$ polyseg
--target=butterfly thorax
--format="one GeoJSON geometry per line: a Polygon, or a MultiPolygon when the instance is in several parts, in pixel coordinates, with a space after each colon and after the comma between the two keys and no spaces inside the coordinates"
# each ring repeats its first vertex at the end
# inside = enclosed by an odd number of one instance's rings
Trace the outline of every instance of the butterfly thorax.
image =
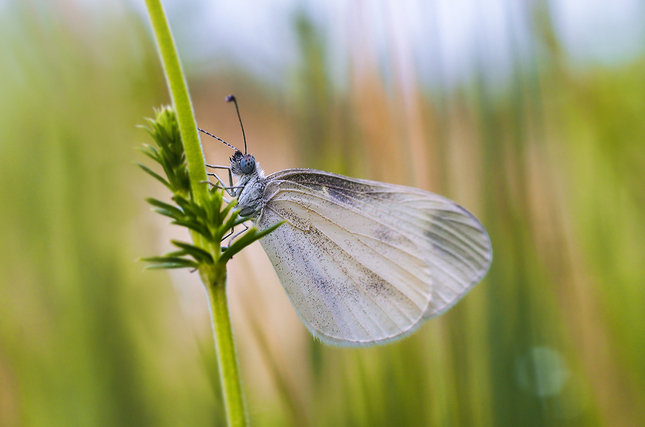
{"type": "Polygon", "coordinates": [[[235,185],[236,189],[236,195],[238,200],[237,207],[240,211],[240,215],[246,217],[255,217],[262,210],[262,199],[264,188],[264,182],[265,180],[264,173],[259,164],[252,155],[244,154],[238,151],[231,158],[231,171],[237,180],[235,185]]]}

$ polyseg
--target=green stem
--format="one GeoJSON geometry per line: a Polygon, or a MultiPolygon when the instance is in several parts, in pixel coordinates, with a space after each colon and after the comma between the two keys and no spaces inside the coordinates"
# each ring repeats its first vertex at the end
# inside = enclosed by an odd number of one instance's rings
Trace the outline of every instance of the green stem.
{"type": "Polygon", "coordinates": [[[186,81],[182,69],[174,42],[164,10],[160,0],[146,0],[147,7],[168,85],[174,108],[176,112],[188,165],[191,188],[196,201],[201,202],[205,200],[207,192],[207,186],[202,183],[207,180],[205,165],[205,160],[197,131],[196,123],[186,81]]]}
{"type": "Polygon", "coordinates": [[[226,269],[222,266],[220,271],[211,276],[206,272],[200,272],[206,286],[215,341],[215,345],[219,368],[220,380],[222,385],[228,425],[237,427],[247,426],[248,422],[238,363],[229,312],[226,291],[226,269]]]}
{"type": "MultiPolygon", "coordinates": [[[[203,182],[207,180],[204,158],[186,82],[167,19],[160,0],[146,0],[147,7],[166,77],[174,108],[176,112],[188,167],[192,193],[196,202],[203,206],[207,199],[207,187],[203,182]]],[[[217,262],[215,269],[201,268],[200,274],[208,295],[216,350],[227,418],[229,426],[244,426],[248,424],[229,312],[226,294],[226,266],[217,262]]],[[[195,244],[204,247],[204,241],[195,233],[191,233],[195,244]]],[[[219,257],[219,246],[214,251],[210,248],[215,258],[219,257]]]]}

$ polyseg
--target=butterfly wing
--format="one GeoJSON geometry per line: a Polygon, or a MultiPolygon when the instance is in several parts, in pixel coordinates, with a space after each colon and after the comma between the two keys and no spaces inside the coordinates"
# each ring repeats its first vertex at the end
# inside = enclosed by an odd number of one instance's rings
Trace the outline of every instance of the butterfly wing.
{"type": "Polygon", "coordinates": [[[493,257],[489,237],[477,219],[456,203],[435,194],[414,188],[349,178],[330,173],[305,169],[289,169],[266,177],[263,197],[264,207],[257,220],[258,227],[263,229],[283,220],[285,224],[261,240],[261,244],[268,255],[294,307],[309,330],[324,342],[339,345],[356,346],[387,342],[411,333],[426,319],[436,316],[449,308],[484,276],[493,257]]]}

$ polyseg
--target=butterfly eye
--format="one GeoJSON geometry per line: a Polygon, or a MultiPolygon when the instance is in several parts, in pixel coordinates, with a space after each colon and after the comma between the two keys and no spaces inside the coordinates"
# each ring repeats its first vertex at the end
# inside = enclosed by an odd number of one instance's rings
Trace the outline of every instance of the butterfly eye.
{"type": "Polygon", "coordinates": [[[241,171],[245,174],[249,174],[252,173],[255,169],[255,160],[253,156],[249,155],[244,155],[240,161],[240,167],[241,171]]]}

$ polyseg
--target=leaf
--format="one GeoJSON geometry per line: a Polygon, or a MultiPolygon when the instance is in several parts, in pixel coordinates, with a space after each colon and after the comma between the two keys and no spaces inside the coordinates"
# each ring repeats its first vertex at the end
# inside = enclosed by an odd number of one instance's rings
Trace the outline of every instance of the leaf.
{"type": "Polygon", "coordinates": [[[230,230],[236,225],[238,224],[237,221],[239,217],[237,213],[234,213],[226,219],[226,220],[222,225],[218,227],[217,231],[215,234],[215,238],[220,239],[230,230]]]}
{"type": "Polygon", "coordinates": [[[172,244],[182,249],[189,254],[196,260],[201,263],[213,263],[213,258],[211,254],[205,250],[196,246],[186,243],[174,240],[170,240],[172,244]]]}
{"type": "Polygon", "coordinates": [[[177,251],[169,252],[163,255],[165,257],[181,257],[189,254],[184,250],[179,250],[177,251]]]}
{"type": "Polygon", "coordinates": [[[188,265],[181,263],[160,263],[158,264],[151,264],[144,267],[144,270],[163,269],[167,269],[190,268],[194,268],[196,269],[200,267],[195,263],[190,264],[192,265],[188,265]]]}
{"type": "Polygon", "coordinates": [[[194,231],[203,236],[208,240],[212,242],[214,241],[213,236],[208,227],[202,224],[195,221],[185,220],[176,220],[171,222],[171,224],[183,226],[188,228],[194,231]]]}
{"type": "Polygon", "coordinates": [[[218,262],[223,263],[227,262],[231,258],[247,246],[265,236],[273,231],[286,222],[287,221],[282,221],[258,232],[258,230],[255,226],[251,228],[223,252],[218,262]]]}
{"type": "Polygon", "coordinates": [[[220,211],[220,214],[221,218],[225,218],[237,204],[237,198],[233,198],[230,203],[228,203],[226,207],[220,211]]]}
{"type": "Polygon", "coordinates": [[[272,232],[282,225],[287,222],[284,220],[271,226],[263,230],[256,233],[256,239],[254,240],[258,240],[272,232]]]}
{"type": "Polygon", "coordinates": [[[145,200],[150,204],[158,208],[172,212],[176,217],[182,217],[184,216],[184,212],[180,209],[167,203],[166,203],[154,198],[146,198],[145,200]]]}
{"type": "Polygon", "coordinates": [[[175,256],[168,256],[165,255],[161,256],[155,256],[142,258],[139,260],[152,263],[169,262],[182,263],[187,262],[191,263],[195,261],[193,261],[188,259],[175,256]]]}
{"type": "Polygon", "coordinates": [[[251,220],[247,217],[238,217],[233,224],[233,226],[236,226],[244,223],[251,220]]]}
{"type": "Polygon", "coordinates": [[[154,147],[148,144],[144,144],[143,147],[139,148],[140,151],[144,154],[152,159],[158,163],[161,163],[161,158],[158,150],[154,147]]]}
{"type": "Polygon", "coordinates": [[[158,180],[163,184],[170,189],[170,183],[158,174],[146,166],[138,162],[135,163],[140,167],[140,168],[153,177],[158,180]]]}

